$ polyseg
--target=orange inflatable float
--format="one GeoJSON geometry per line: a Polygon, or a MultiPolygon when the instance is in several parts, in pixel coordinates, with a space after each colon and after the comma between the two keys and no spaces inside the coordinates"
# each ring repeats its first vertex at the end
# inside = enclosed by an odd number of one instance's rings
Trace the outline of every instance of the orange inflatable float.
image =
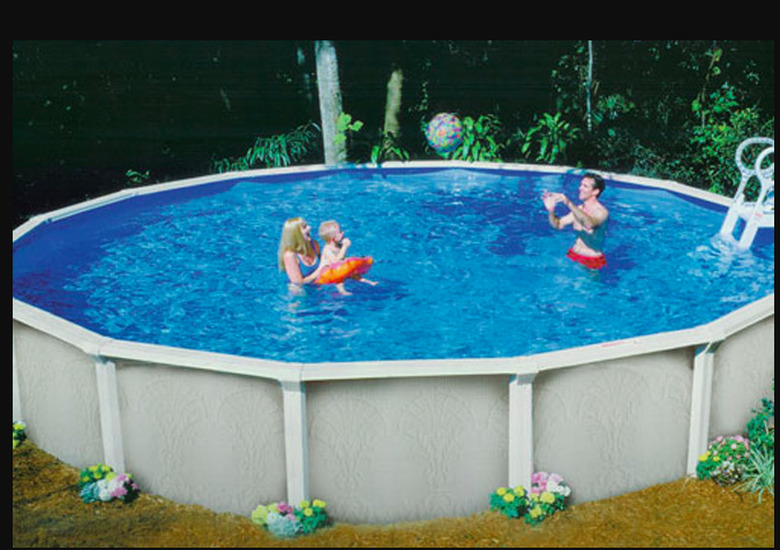
{"type": "Polygon", "coordinates": [[[334,263],[321,273],[316,282],[319,284],[337,284],[342,282],[347,278],[361,275],[366,273],[370,268],[373,262],[372,257],[369,256],[365,257],[350,257],[334,263]]]}

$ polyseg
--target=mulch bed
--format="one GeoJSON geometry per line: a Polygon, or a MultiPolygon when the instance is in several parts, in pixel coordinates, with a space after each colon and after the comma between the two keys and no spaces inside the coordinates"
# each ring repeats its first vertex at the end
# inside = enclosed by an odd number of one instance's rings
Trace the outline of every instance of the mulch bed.
{"type": "Polygon", "coordinates": [[[138,499],[126,505],[120,501],[84,504],[80,498],[77,483],[79,470],[40,450],[29,439],[13,452],[13,547],[341,547],[630,547],[774,547],[774,497],[766,492],[759,503],[757,495],[721,487],[710,481],[683,479],[612,498],[573,506],[535,527],[488,511],[469,517],[377,526],[335,523],[312,534],[294,539],[279,539],[253,524],[248,516],[213,512],[201,506],[179,504],[164,498],[142,492],[138,499]]]}

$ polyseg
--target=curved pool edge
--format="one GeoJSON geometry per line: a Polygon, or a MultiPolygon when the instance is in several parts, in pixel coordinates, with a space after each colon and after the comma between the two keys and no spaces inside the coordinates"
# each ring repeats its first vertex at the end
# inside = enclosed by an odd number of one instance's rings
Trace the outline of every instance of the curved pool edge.
{"type": "Polygon", "coordinates": [[[101,335],[22,301],[13,298],[13,319],[70,344],[92,357],[150,362],[272,379],[280,382],[344,380],[376,378],[493,375],[520,375],[622,358],[683,347],[707,346],[726,340],[732,335],[774,315],[774,292],[709,323],[686,329],[652,334],[524,356],[380,361],[330,362],[313,363],[297,362],[293,363],[115,339],[101,335]]]}
{"type": "MultiPolygon", "coordinates": [[[[488,494],[498,485],[528,485],[535,467],[562,472],[582,500],[601,498],[692,473],[709,437],[734,426],[723,410],[744,416],[760,403],[774,370],[774,293],[707,324],[687,329],[520,357],[338,363],[289,363],[123,341],[97,334],[14,298],[13,303],[13,419],[28,421],[30,435],[43,449],[82,466],[99,460],[130,471],[151,491],[218,510],[245,514],[262,501],[316,497],[330,502],[337,520],[383,522],[475,513],[485,508],[488,494]],[[243,463],[264,472],[253,472],[254,492],[246,492],[246,474],[191,488],[193,477],[207,475],[207,459],[186,467],[191,477],[178,477],[172,469],[200,453],[227,468],[243,463]],[[565,456],[571,440],[580,442],[577,452],[597,462],[626,469],[637,460],[643,464],[611,485],[565,456]],[[667,462],[652,467],[637,455],[644,443],[632,435],[639,430],[652,441],[656,432],[669,433],[667,462]],[[230,425],[231,440],[221,439],[225,453],[191,447],[217,429],[209,414],[230,425]],[[366,487],[385,491],[388,503],[381,511],[360,502],[366,487]],[[170,417],[170,428],[156,426],[146,408],[158,408],[170,417]],[[79,372],[77,385],[63,380],[62,357],[79,372]],[[262,429],[240,420],[253,415],[276,420],[262,429]],[[62,429],[62,417],[72,415],[81,420],[81,429],[62,429]],[[647,396],[635,394],[637,381],[651,388],[647,396]],[[156,446],[147,441],[149,431],[165,442],[156,446]],[[224,498],[225,486],[236,492],[236,498],[224,498]],[[600,445],[581,440],[585,432],[600,445]],[[177,429],[192,437],[180,442],[177,429]],[[583,412],[566,405],[583,402],[583,412]],[[238,420],[227,412],[241,410],[238,420]],[[154,394],[163,385],[169,393],[154,394]],[[399,476],[411,479],[405,486],[399,476]]],[[[14,231],[14,241],[41,224],[138,195],[246,177],[331,170],[323,165],[225,174],[130,189],[34,217],[14,231]]],[[[579,169],[515,164],[441,162],[385,163],[382,168],[469,168],[567,173],[579,169]]],[[[604,173],[620,181],[670,190],[726,206],[729,199],[671,182],[604,173]]]]}

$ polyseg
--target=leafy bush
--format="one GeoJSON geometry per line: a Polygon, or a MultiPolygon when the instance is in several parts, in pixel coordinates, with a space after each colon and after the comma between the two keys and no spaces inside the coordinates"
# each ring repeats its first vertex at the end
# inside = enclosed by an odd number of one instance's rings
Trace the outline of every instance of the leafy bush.
{"type": "Polygon", "coordinates": [[[318,498],[311,501],[301,501],[297,506],[293,506],[283,501],[259,506],[251,513],[251,522],[263,527],[273,534],[279,537],[289,538],[302,534],[309,534],[322,527],[327,525],[330,521],[326,511],[326,503],[318,498]]]}
{"type": "Polygon", "coordinates": [[[489,497],[490,510],[499,512],[507,517],[516,519],[522,516],[529,525],[536,525],[557,512],[565,509],[571,490],[561,476],[555,473],[535,472],[532,476],[532,482],[530,492],[521,486],[513,488],[500,487],[489,497]]]}
{"type": "Polygon", "coordinates": [[[706,452],[699,456],[696,473],[699,479],[711,479],[721,485],[731,485],[740,481],[747,467],[749,452],[749,440],[739,435],[725,437],[719,436],[711,441],[706,452]]]}
{"type": "Polygon", "coordinates": [[[456,160],[463,160],[471,162],[501,162],[501,153],[505,146],[500,136],[502,129],[501,122],[495,114],[480,115],[476,120],[469,116],[463,117],[462,144],[452,152],[444,155],[445,158],[456,160]]]}
{"type": "MultiPolygon", "coordinates": [[[[740,485],[741,489],[753,492],[757,492],[760,500],[764,491],[768,490],[774,496],[774,399],[763,398],[761,410],[752,410],[756,414],[747,422],[747,429],[751,447],[749,459],[744,475],[744,482],[740,485]]],[[[774,382],[772,388],[774,392],[774,382]]]]}
{"type": "Polygon", "coordinates": [[[16,449],[27,438],[26,433],[26,425],[22,422],[13,421],[13,449],[16,449]]]}
{"type": "Polygon", "coordinates": [[[722,485],[731,485],[741,482],[736,488],[757,493],[760,500],[764,491],[768,491],[774,496],[774,400],[765,398],[762,401],[762,408],[759,412],[754,409],[755,416],[747,422],[748,439],[739,435],[726,437],[720,436],[711,441],[706,452],[699,457],[696,473],[700,479],[710,479],[722,485]]]}
{"type": "MultiPolygon", "coordinates": [[[[739,182],[740,176],[735,164],[734,156],[737,148],[742,141],[750,137],[761,136],[774,136],[774,119],[762,123],[756,107],[741,108],[734,87],[725,82],[722,87],[709,95],[709,101],[705,103],[695,99],[692,105],[692,111],[701,118],[702,123],[693,127],[691,139],[691,162],[699,166],[700,173],[710,191],[721,194],[733,195],[739,182]]],[[[755,189],[748,189],[746,194],[752,199],[755,193],[755,189]]]]}
{"type": "Polygon", "coordinates": [[[774,399],[762,398],[762,410],[752,410],[756,414],[747,422],[748,437],[754,449],[758,448],[765,451],[770,451],[773,455],[775,442],[774,435],[774,399]]]}
{"type": "Polygon", "coordinates": [[[242,171],[262,167],[268,167],[272,168],[288,166],[303,159],[317,147],[317,140],[320,130],[318,126],[311,121],[288,133],[275,135],[268,137],[258,137],[253,145],[244,156],[236,159],[227,158],[214,161],[212,167],[214,172],[220,173],[232,171],[242,171]]]}
{"type": "Polygon", "coordinates": [[[563,119],[561,112],[553,114],[545,113],[535,120],[535,124],[524,133],[520,132],[519,136],[522,140],[520,151],[524,157],[549,164],[553,164],[558,160],[565,159],[567,147],[572,143],[577,140],[580,134],[580,129],[563,119]]]}
{"type": "Polygon", "coordinates": [[[399,141],[392,132],[382,133],[380,138],[380,142],[372,147],[371,154],[371,162],[377,164],[391,160],[408,161],[410,157],[409,152],[400,145],[399,141]]]}

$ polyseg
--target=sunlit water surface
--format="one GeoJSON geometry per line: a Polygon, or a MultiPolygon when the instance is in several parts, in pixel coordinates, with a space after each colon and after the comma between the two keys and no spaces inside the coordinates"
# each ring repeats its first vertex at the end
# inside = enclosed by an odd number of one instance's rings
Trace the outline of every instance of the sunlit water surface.
{"type": "Polygon", "coordinates": [[[564,257],[574,238],[572,232],[552,230],[539,196],[546,189],[565,192],[576,201],[579,176],[451,169],[387,171],[355,170],[208,186],[136,199],[46,225],[14,245],[14,296],[107,336],[121,339],[295,362],[518,356],[685,328],[711,321],[774,291],[774,234],[744,254],[715,238],[725,211],[669,192],[608,181],[602,201],[611,213],[605,244],[608,266],[594,273],[564,257]],[[367,277],[379,283],[375,286],[347,281],[350,296],[341,296],[333,286],[290,288],[277,267],[277,245],[285,218],[303,215],[315,231],[323,220],[338,219],[353,244],[349,255],[371,255],[376,262],[367,277]]]}

